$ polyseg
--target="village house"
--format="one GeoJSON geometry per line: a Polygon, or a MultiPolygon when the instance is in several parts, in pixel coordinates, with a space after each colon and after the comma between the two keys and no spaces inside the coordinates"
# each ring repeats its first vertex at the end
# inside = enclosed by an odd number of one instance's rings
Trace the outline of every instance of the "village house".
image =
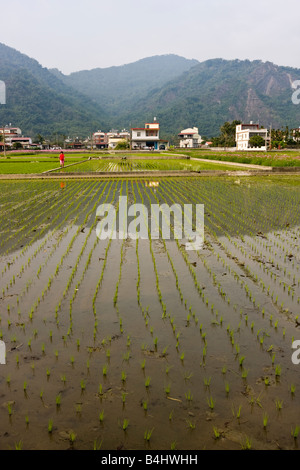
{"type": "Polygon", "coordinates": [[[292,129],[291,130],[291,134],[293,141],[298,142],[300,142],[300,127],[292,129]]]}
{"type": "Polygon", "coordinates": [[[259,127],[259,124],[254,124],[251,120],[249,124],[240,124],[236,126],[236,146],[237,150],[247,150],[252,149],[257,147],[251,145],[250,139],[254,136],[259,136],[263,138],[265,145],[259,147],[260,150],[267,150],[269,144],[270,138],[268,135],[268,129],[259,127]]]}
{"type": "Polygon", "coordinates": [[[18,143],[23,149],[29,148],[33,145],[32,143],[32,139],[29,137],[24,137],[20,128],[9,125],[4,127],[0,128],[0,135],[4,136],[5,141],[4,143],[2,139],[1,145],[2,151],[4,148],[4,144],[6,148],[7,149],[11,149],[17,145],[18,143]]]}
{"type": "Polygon", "coordinates": [[[145,123],[145,127],[137,128],[131,128],[131,149],[152,150],[165,150],[168,146],[168,141],[159,138],[160,126],[156,119],[155,117],[152,123],[145,123]]]}
{"type": "Polygon", "coordinates": [[[65,145],[66,149],[70,149],[77,150],[83,149],[85,146],[85,145],[82,140],[78,137],[77,137],[73,139],[65,139],[65,145]]]}
{"type": "Polygon", "coordinates": [[[106,133],[99,130],[93,134],[93,146],[94,146],[98,149],[103,149],[107,148],[111,149],[115,149],[115,148],[119,142],[125,141],[129,142],[130,140],[130,132],[129,132],[124,129],[120,132],[116,130],[110,130],[112,131],[106,133]]]}
{"type": "Polygon", "coordinates": [[[201,144],[202,140],[201,136],[199,134],[197,126],[192,128],[188,128],[181,131],[178,135],[179,139],[179,144],[180,148],[199,148],[201,144]]]}
{"type": "Polygon", "coordinates": [[[125,141],[129,144],[130,140],[130,132],[123,130],[120,132],[113,130],[107,134],[108,136],[108,148],[111,149],[115,149],[118,144],[119,143],[125,141]]]}

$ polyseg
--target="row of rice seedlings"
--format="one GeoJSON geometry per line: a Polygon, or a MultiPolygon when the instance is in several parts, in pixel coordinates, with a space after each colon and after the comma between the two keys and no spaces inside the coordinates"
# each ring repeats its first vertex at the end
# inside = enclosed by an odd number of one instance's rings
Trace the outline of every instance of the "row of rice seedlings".
{"type": "MultiPolygon", "coordinates": [[[[29,315],[30,320],[32,320],[34,311],[36,310],[40,302],[40,298],[38,298],[38,299],[32,306],[29,315]]],[[[94,212],[96,203],[95,203],[93,208],[88,212],[84,221],[83,224],[85,224],[90,213],[94,212]]],[[[67,248],[67,252],[69,251],[74,241],[74,237],[73,237],[68,247],[67,248]]],[[[30,349],[31,343],[31,339],[29,339],[28,342],[28,346],[30,349]]],[[[58,324],[58,322],[57,316],[58,308],[57,307],[56,312],[56,318],[58,324]]],[[[45,352],[44,347],[42,344],[42,353],[44,353],[45,352]]],[[[81,225],[78,230],[77,233],[78,234],[83,225],[81,225]]],[[[52,283],[48,284],[47,288],[50,288],[51,284],[52,283]]],[[[42,299],[44,296],[44,290],[42,293],[42,299]]],[[[53,275],[50,279],[51,280],[53,279],[53,275]]],[[[50,339],[51,337],[51,331],[50,333],[50,339]]],[[[60,306],[62,304],[59,304],[59,308],[60,306]]],[[[63,254],[66,255],[66,253],[63,254]]]]}
{"type": "MultiPolygon", "coordinates": [[[[104,259],[103,261],[101,273],[97,282],[97,283],[93,297],[92,302],[92,307],[94,315],[96,322],[97,316],[96,302],[99,292],[100,288],[101,288],[104,276],[104,274],[107,262],[109,250],[111,246],[112,241],[113,233],[111,233],[105,250],[104,259]]],[[[115,200],[115,196],[118,186],[119,185],[115,184],[111,200],[113,201],[115,200]]],[[[110,193],[112,186],[110,186],[109,191],[105,200],[105,203],[108,199],[108,197],[110,193]]],[[[100,232],[101,232],[103,225],[104,218],[101,222],[100,228],[100,232]]],[[[122,325],[120,324],[121,333],[122,331],[122,325]]],[[[95,330],[94,332],[94,339],[95,337],[95,330]]],[[[113,223],[115,222],[114,220],[113,223]]]]}
{"type": "MultiPolygon", "coordinates": [[[[93,253],[100,239],[96,238],[94,244],[92,248],[88,254],[86,262],[80,278],[76,284],[74,288],[73,295],[70,301],[70,313],[69,317],[70,321],[69,329],[72,333],[73,322],[72,315],[72,306],[74,302],[82,282],[90,264],[93,253]]],[[[95,229],[97,222],[96,217],[91,225],[91,226],[83,244],[80,252],[77,258],[75,265],[71,274],[68,280],[64,293],[64,298],[66,296],[75,276],[78,269],[80,260],[83,255],[87,245],[88,241],[95,229]]],[[[100,201],[96,200],[93,206],[88,215],[94,213],[99,202],[100,201]]],[[[94,339],[95,339],[97,327],[97,320],[95,317],[94,328],[94,339]]],[[[109,197],[110,191],[107,194],[107,198],[109,197]]],[[[84,221],[84,225],[85,225],[87,218],[84,221]]],[[[106,189],[107,183],[104,188],[104,190],[106,189]]]]}
{"type": "MultiPolygon", "coordinates": [[[[274,325],[274,328],[277,329],[278,325],[278,321],[277,319],[274,325]]],[[[260,344],[264,343],[263,342],[263,337],[261,337],[260,340],[260,344]]],[[[275,371],[275,376],[276,374],[276,369],[275,371]]],[[[283,329],[283,333],[284,335],[284,331],[283,329]]]]}
{"type": "Polygon", "coordinates": [[[45,209],[44,203],[39,211],[33,208],[31,217],[26,224],[21,227],[20,231],[14,233],[4,241],[8,242],[12,237],[16,242],[10,247],[10,251],[14,249],[18,245],[22,242],[22,241],[27,235],[26,228],[31,232],[36,229],[36,234],[26,245],[23,249],[25,252],[31,244],[40,236],[44,233],[48,224],[49,213],[53,211],[57,208],[61,207],[65,200],[67,201],[69,200],[68,195],[64,195],[60,201],[59,196],[48,208],[48,213],[45,209]],[[44,223],[44,228],[38,231],[38,227],[44,223]],[[18,233],[24,232],[21,238],[18,238],[18,233]],[[35,225],[33,225],[33,221],[37,221],[35,225]]]}
{"type": "MultiPolygon", "coordinates": [[[[20,279],[22,275],[29,266],[33,258],[36,258],[38,254],[49,241],[53,238],[55,234],[61,227],[65,225],[68,220],[75,212],[76,216],[67,227],[64,231],[64,233],[60,234],[59,238],[52,248],[47,258],[44,263],[40,265],[36,272],[36,276],[39,278],[42,268],[46,266],[48,262],[51,257],[55,252],[58,246],[61,241],[71,228],[76,222],[80,214],[78,212],[81,203],[79,202],[71,212],[71,208],[75,203],[74,199],[69,208],[70,212],[66,212],[66,210],[62,208],[58,213],[55,218],[56,221],[64,212],[65,216],[61,222],[54,228],[40,244],[36,249],[32,257],[30,255],[20,269],[16,276],[20,279]]],[[[28,250],[26,250],[20,254],[23,255],[28,250]]],[[[10,284],[11,286],[11,279],[10,284]]],[[[18,257],[15,258],[18,259],[18,257]]]]}
{"type": "MultiPolygon", "coordinates": [[[[124,235],[123,241],[121,245],[120,262],[119,269],[119,274],[118,279],[116,285],[115,292],[113,300],[114,306],[117,307],[118,296],[119,286],[121,280],[122,272],[123,261],[124,253],[124,248],[126,240],[125,236],[124,235]]],[[[125,226],[126,220],[125,216],[123,221],[124,225],[123,228],[119,227],[120,232],[122,229],[124,234],[126,233],[127,227],[125,226]]],[[[126,194],[128,194],[128,180],[126,180],[126,194]]],[[[120,195],[122,192],[122,186],[121,184],[121,188],[120,195]]],[[[127,209],[125,206],[125,211],[127,211],[127,209]]]]}
{"type": "MultiPolygon", "coordinates": [[[[3,233],[4,236],[0,243],[0,247],[1,249],[8,239],[12,238],[19,233],[23,231],[25,227],[24,223],[28,218],[27,226],[32,225],[32,220],[35,214],[41,214],[43,206],[42,199],[36,201],[36,195],[34,191],[36,186],[35,182],[30,184],[34,194],[34,197],[30,196],[23,199],[23,203],[25,204],[25,210],[22,204],[18,204],[16,200],[16,206],[13,206],[11,210],[13,213],[14,220],[19,222],[15,223],[15,227],[22,224],[19,230],[15,229],[14,235],[11,232],[11,216],[8,212],[4,220],[3,233]]],[[[48,192],[43,191],[43,195],[47,194],[48,192]]],[[[19,197],[22,193],[20,190],[19,197]]]]}
{"type": "MultiPolygon", "coordinates": [[[[32,259],[30,256],[27,261],[27,264],[25,264],[25,268],[24,267],[24,263],[22,266],[19,273],[18,277],[21,278],[21,274],[24,273],[26,268],[29,266],[32,259]]],[[[44,242],[47,242],[47,240],[44,240],[36,250],[33,256],[34,257],[36,257],[39,251],[41,251],[42,247],[44,246],[44,242]]],[[[28,286],[31,282],[29,279],[27,282],[26,289],[23,290],[23,293],[27,291],[28,290],[28,286]]],[[[25,247],[25,249],[29,246],[29,242],[25,247]]],[[[23,255],[23,254],[26,250],[24,252],[22,251],[21,255],[23,255]]],[[[19,257],[15,257],[16,259],[19,257]]]]}

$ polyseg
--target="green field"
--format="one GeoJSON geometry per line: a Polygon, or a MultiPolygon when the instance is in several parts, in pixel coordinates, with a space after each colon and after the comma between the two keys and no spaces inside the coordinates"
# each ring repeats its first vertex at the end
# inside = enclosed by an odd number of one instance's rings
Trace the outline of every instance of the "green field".
{"type": "Polygon", "coordinates": [[[300,150],[272,151],[267,152],[245,151],[236,151],[232,152],[228,151],[198,150],[180,150],[175,151],[173,153],[184,154],[194,158],[208,159],[213,160],[228,161],[237,163],[250,164],[269,166],[288,166],[300,166],[300,150]]]}
{"type": "Polygon", "coordinates": [[[89,160],[88,156],[75,156],[66,155],[65,162],[65,167],[62,171],[59,166],[59,162],[57,157],[43,156],[36,155],[31,157],[25,156],[21,157],[17,156],[6,159],[0,159],[0,174],[39,174],[51,170],[57,170],[57,172],[77,173],[92,172],[107,172],[156,171],[190,171],[213,170],[232,171],[242,169],[242,167],[208,162],[199,162],[188,159],[172,158],[172,154],[167,158],[152,158],[148,155],[147,158],[136,155],[132,158],[127,155],[120,156],[112,158],[107,156],[101,158],[97,157],[92,153],[89,160]]]}
{"type": "MultiPolygon", "coordinates": [[[[27,156],[12,156],[8,158],[0,158],[0,174],[34,174],[41,173],[60,167],[59,159],[56,155],[55,157],[48,155],[43,156],[37,155],[31,156],[25,155],[27,156]]],[[[87,160],[87,157],[82,157],[68,156],[68,164],[72,163],[79,162],[87,160]]]]}

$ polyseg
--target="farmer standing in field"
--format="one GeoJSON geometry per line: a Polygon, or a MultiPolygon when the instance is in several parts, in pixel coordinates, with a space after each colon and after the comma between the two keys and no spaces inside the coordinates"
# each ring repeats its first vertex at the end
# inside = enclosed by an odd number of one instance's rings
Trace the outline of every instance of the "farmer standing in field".
{"type": "Polygon", "coordinates": [[[60,165],[62,169],[64,166],[64,161],[65,157],[63,151],[61,151],[60,155],[59,159],[60,157],[60,165]]]}

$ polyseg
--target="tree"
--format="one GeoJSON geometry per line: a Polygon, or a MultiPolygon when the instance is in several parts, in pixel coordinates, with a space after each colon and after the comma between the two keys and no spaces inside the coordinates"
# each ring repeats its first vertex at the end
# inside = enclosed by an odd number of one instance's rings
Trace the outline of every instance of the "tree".
{"type": "Polygon", "coordinates": [[[220,129],[221,133],[218,137],[213,137],[212,140],[214,146],[231,147],[237,146],[236,145],[235,138],[236,130],[236,126],[242,123],[238,120],[235,120],[231,122],[227,121],[222,125],[220,129]]]}
{"type": "Polygon", "coordinates": [[[266,145],[265,141],[263,137],[259,135],[253,135],[249,140],[249,145],[252,147],[259,147],[259,148],[266,145]]]}
{"type": "Polygon", "coordinates": [[[116,146],[115,149],[118,150],[125,150],[129,148],[129,144],[127,140],[123,139],[125,140],[120,140],[116,146]]]}
{"type": "Polygon", "coordinates": [[[38,133],[33,142],[37,144],[43,144],[45,142],[45,138],[40,134],[38,133]]]}
{"type": "Polygon", "coordinates": [[[23,148],[22,144],[19,142],[15,142],[14,144],[13,142],[12,148],[15,150],[19,150],[23,148]]]}

